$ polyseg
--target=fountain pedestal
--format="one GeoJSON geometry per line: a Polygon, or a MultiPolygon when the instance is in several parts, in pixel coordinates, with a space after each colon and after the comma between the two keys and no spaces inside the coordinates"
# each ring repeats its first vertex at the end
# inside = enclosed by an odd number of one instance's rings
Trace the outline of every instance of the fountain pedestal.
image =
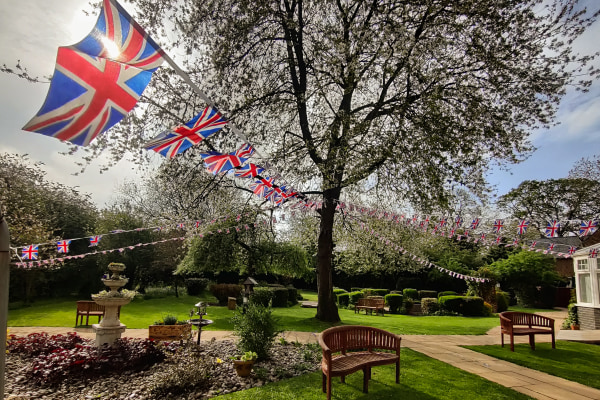
{"type": "Polygon", "coordinates": [[[128,279],[119,275],[125,268],[125,264],[112,263],[107,267],[113,274],[109,277],[102,278],[102,282],[111,290],[108,292],[102,292],[98,294],[92,295],[92,299],[99,305],[104,306],[105,310],[104,316],[100,323],[92,325],[92,329],[96,334],[96,346],[101,347],[105,345],[111,346],[115,341],[121,337],[122,333],[126,330],[126,326],[119,321],[119,307],[128,304],[131,300],[133,296],[125,295],[118,290],[128,283],[128,279]]]}

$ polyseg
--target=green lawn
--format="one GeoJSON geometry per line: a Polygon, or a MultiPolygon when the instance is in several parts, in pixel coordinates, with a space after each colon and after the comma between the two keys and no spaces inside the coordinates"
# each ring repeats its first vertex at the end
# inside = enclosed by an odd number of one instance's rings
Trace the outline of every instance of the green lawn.
{"type": "MultiPolygon", "coordinates": [[[[351,310],[340,309],[339,313],[343,324],[353,324],[377,327],[399,334],[434,334],[478,335],[483,334],[499,323],[497,317],[481,318],[440,316],[423,317],[400,315],[375,316],[355,313],[351,310]]],[[[177,315],[181,319],[187,319],[194,304],[201,300],[207,301],[207,297],[178,296],[146,300],[136,299],[131,303],[122,307],[121,322],[129,328],[146,328],[167,314],[177,315]]],[[[9,310],[8,326],[52,326],[73,327],[75,323],[75,299],[57,299],[53,300],[40,300],[28,307],[9,310]]],[[[278,321],[280,330],[293,331],[320,332],[332,325],[315,319],[316,310],[297,306],[287,308],[275,308],[273,312],[278,321]]],[[[205,318],[215,321],[206,330],[233,330],[230,320],[234,312],[225,307],[209,306],[205,318]]],[[[316,294],[302,293],[306,299],[316,298],[316,294]]],[[[96,323],[98,319],[91,319],[89,323],[96,323]]]]}
{"type": "Polygon", "coordinates": [[[484,346],[464,346],[467,348],[497,358],[556,376],[588,386],[600,389],[600,346],[596,345],[575,342],[559,341],[556,344],[556,349],[552,349],[550,343],[536,343],[536,350],[531,350],[528,344],[516,344],[514,353],[510,351],[510,347],[506,346],[503,349],[500,345],[484,346]]]}
{"type": "MultiPolygon", "coordinates": [[[[342,384],[338,378],[332,380],[332,399],[395,399],[428,400],[440,399],[449,400],[479,400],[532,399],[527,396],[474,375],[404,347],[401,354],[401,373],[400,384],[395,384],[395,366],[372,367],[372,379],[369,384],[369,394],[362,393],[362,371],[346,376],[346,383],[342,384]]],[[[257,399],[286,400],[290,399],[321,400],[326,398],[321,389],[321,372],[316,372],[295,378],[288,379],[260,387],[219,396],[218,399],[252,400],[257,399]]]]}

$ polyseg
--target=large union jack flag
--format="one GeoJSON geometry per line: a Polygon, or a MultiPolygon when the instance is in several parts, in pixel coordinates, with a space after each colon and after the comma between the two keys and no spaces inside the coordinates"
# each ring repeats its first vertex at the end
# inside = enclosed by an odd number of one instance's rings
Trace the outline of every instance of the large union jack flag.
{"type": "Polygon", "coordinates": [[[178,126],[169,131],[163,132],[144,145],[146,149],[152,150],[168,158],[172,158],[215,133],[228,123],[222,115],[211,107],[207,107],[186,124],[178,126]]]}
{"type": "Polygon", "coordinates": [[[55,70],[46,99],[38,113],[22,129],[39,133],[82,146],[88,145],[97,135],[107,130],[117,123],[129,112],[133,109],[142,93],[150,81],[152,72],[163,63],[162,50],[115,0],[103,0],[103,6],[93,31],[80,42],[71,46],[59,47],[57,55],[55,70]]]}
{"type": "Polygon", "coordinates": [[[597,229],[597,222],[595,221],[589,220],[591,221],[582,221],[580,226],[579,233],[581,236],[590,235],[594,233],[597,229]]]}
{"type": "Polygon", "coordinates": [[[502,230],[504,226],[504,220],[502,219],[497,219],[494,221],[493,228],[493,232],[497,233],[497,234],[501,233],[502,230]]]}
{"type": "Polygon", "coordinates": [[[237,167],[239,167],[246,162],[246,159],[234,156],[230,154],[223,154],[212,151],[214,152],[204,153],[200,154],[204,161],[208,170],[214,174],[222,172],[226,172],[237,167]]]}

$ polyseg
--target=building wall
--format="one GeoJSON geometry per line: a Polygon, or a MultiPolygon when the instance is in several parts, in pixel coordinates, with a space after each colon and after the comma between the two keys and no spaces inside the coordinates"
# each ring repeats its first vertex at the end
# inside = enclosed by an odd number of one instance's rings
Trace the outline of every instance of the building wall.
{"type": "Polygon", "coordinates": [[[593,330],[600,329],[600,308],[596,308],[579,306],[577,308],[577,313],[579,321],[580,328],[584,330],[593,330]]]}

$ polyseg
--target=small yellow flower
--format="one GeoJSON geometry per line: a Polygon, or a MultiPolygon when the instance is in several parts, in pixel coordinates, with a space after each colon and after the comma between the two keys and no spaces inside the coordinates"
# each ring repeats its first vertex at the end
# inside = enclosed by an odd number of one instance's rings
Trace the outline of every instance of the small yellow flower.
{"type": "Polygon", "coordinates": [[[223,363],[223,360],[219,358],[216,358],[216,361],[218,364],[223,363]]]}

